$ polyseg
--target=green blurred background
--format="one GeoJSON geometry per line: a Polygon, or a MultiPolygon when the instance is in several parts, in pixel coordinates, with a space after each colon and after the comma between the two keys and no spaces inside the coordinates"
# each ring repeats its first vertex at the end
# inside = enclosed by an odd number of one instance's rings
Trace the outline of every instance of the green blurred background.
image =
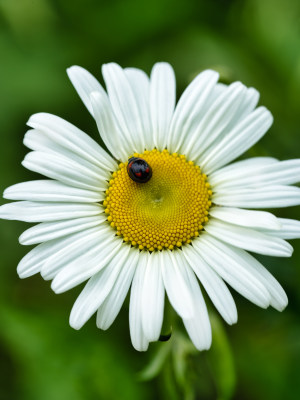
{"type": "MultiPolygon", "coordinates": [[[[300,5],[298,0],[192,0],[182,1],[160,0],[143,1],[139,0],[72,0],[0,0],[0,130],[1,134],[0,159],[0,191],[16,182],[38,178],[19,164],[27,152],[22,142],[26,122],[31,114],[41,111],[56,114],[72,122],[98,140],[97,128],[67,79],[65,69],[75,63],[87,68],[101,80],[100,65],[114,60],[122,65],[139,67],[149,73],[154,62],[165,60],[172,64],[176,72],[178,97],[194,75],[206,68],[217,69],[226,83],[236,80],[257,88],[261,94],[260,103],[266,105],[274,115],[275,121],[268,135],[245,156],[270,155],[283,159],[299,157],[300,97],[300,5]]],[[[286,289],[290,302],[286,310],[281,314],[271,309],[261,310],[234,293],[239,313],[239,323],[231,328],[227,326],[213,313],[214,342],[210,352],[195,353],[187,339],[176,331],[169,342],[152,344],[148,353],[138,353],[131,347],[128,326],[128,305],[124,306],[120,315],[110,330],[104,333],[96,329],[93,317],[80,332],[68,326],[68,314],[81,287],[59,296],[51,291],[49,283],[36,276],[23,281],[16,276],[16,264],[29,249],[19,245],[17,238],[28,225],[18,222],[1,221],[0,340],[0,400],[121,399],[293,399],[300,398],[299,376],[300,366],[300,318],[299,314],[300,292],[300,243],[294,240],[295,250],[292,259],[260,258],[286,289]],[[140,371],[153,359],[152,363],[141,376],[140,371]]],[[[279,216],[300,219],[300,207],[276,211],[279,216]]]]}

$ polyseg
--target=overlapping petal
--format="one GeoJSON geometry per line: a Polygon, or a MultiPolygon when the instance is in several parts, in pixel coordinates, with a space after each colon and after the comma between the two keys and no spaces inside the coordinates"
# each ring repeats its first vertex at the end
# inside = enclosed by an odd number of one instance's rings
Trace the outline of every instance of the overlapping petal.
{"type": "MultiPolygon", "coordinates": [[[[209,96],[212,92],[218,79],[218,74],[214,71],[208,70],[199,74],[186,89],[180,98],[176,107],[168,133],[167,148],[172,152],[178,151],[183,141],[192,136],[199,123],[199,122],[204,115],[204,110],[205,104],[209,96]]],[[[184,154],[187,149],[184,147],[184,154]]]]}
{"type": "MultiPolygon", "coordinates": [[[[45,113],[39,113],[31,116],[27,124],[38,131],[40,137],[52,142],[56,145],[80,157],[84,160],[90,161],[91,164],[97,165],[104,170],[114,171],[117,165],[115,161],[90,137],[73,125],[59,117],[45,113]]],[[[29,132],[25,138],[26,142],[25,143],[29,148],[37,146],[39,142],[37,135],[31,140],[29,132]]]]}
{"type": "Polygon", "coordinates": [[[125,139],[131,147],[131,152],[143,152],[145,149],[145,135],[152,133],[143,130],[144,125],[143,121],[144,117],[144,108],[139,105],[139,100],[125,72],[121,67],[114,63],[112,63],[103,65],[102,71],[112,108],[125,139]]]}
{"type": "Polygon", "coordinates": [[[236,225],[223,221],[211,218],[209,222],[205,227],[205,231],[222,241],[226,242],[235,246],[241,248],[260,254],[284,257],[288,257],[292,255],[293,249],[289,243],[279,238],[272,237],[267,234],[254,229],[236,225]]]}
{"type": "Polygon", "coordinates": [[[200,239],[193,240],[193,246],[199,254],[207,263],[213,269],[231,286],[237,291],[250,301],[263,308],[266,308],[270,305],[271,297],[269,292],[263,284],[244,264],[240,263],[240,259],[233,253],[229,250],[231,247],[213,238],[207,234],[202,234],[200,239]]]}
{"type": "Polygon", "coordinates": [[[24,245],[29,245],[46,242],[47,241],[63,237],[76,232],[83,231],[89,228],[103,224],[107,219],[105,214],[98,215],[89,217],[73,218],[65,220],[54,221],[48,222],[43,222],[30,228],[23,232],[19,238],[19,242],[24,245]]]}
{"type": "Polygon", "coordinates": [[[129,246],[124,246],[119,248],[118,257],[115,259],[113,253],[109,261],[106,260],[107,268],[101,268],[101,270],[91,277],[74,304],[70,316],[70,325],[75,329],[80,329],[97,310],[109,294],[122,268],[125,261],[129,254],[129,246]]]}
{"type": "Polygon", "coordinates": [[[225,135],[222,139],[214,143],[202,154],[196,158],[197,162],[201,165],[205,173],[209,174],[232,161],[241,155],[263,137],[272,124],[273,118],[270,112],[264,107],[260,107],[256,109],[245,118],[234,126],[232,130],[225,135]]]}
{"type": "Polygon", "coordinates": [[[114,321],[118,314],[120,310],[128,292],[139,260],[139,251],[135,248],[131,249],[127,259],[124,263],[115,282],[113,287],[103,303],[102,303],[97,312],[97,325],[100,329],[107,330],[114,321]]]}

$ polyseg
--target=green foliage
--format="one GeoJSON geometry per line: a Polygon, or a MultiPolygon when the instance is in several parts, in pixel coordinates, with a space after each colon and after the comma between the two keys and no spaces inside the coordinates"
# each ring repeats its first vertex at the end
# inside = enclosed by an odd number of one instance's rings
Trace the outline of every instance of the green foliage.
{"type": "MultiPolygon", "coordinates": [[[[154,62],[162,60],[169,61],[177,72],[178,96],[192,78],[205,67],[219,70],[223,83],[238,79],[261,92],[261,102],[271,110],[276,121],[264,139],[249,151],[248,155],[271,155],[282,159],[299,157],[300,61],[299,4],[298,0],[188,0],[154,0],[147,2],[136,0],[73,0],[0,0],[0,102],[1,106],[0,191],[12,184],[38,177],[19,165],[27,150],[21,143],[28,117],[39,110],[61,115],[100,141],[96,127],[68,81],[65,69],[73,64],[83,65],[101,80],[100,65],[113,60],[124,66],[138,66],[149,73],[154,62]]],[[[0,340],[1,362],[0,400],[173,399],[238,399],[275,400],[299,398],[300,320],[299,316],[300,248],[296,241],[293,259],[263,258],[263,262],[282,284],[290,298],[290,304],[283,314],[270,310],[260,310],[235,294],[240,319],[236,326],[227,327],[215,314],[211,316],[214,335],[213,346],[209,352],[197,353],[179,326],[174,328],[170,342],[152,344],[148,353],[140,355],[131,347],[128,330],[128,309],[124,309],[112,328],[106,334],[97,330],[93,319],[79,333],[68,326],[68,313],[79,289],[58,297],[39,276],[20,281],[15,271],[18,260],[29,250],[18,245],[17,238],[25,228],[26,224],[1,221],[0,340]]],[[[300,207],[275,211],[278,216],[300,219],[300,207]]]]}

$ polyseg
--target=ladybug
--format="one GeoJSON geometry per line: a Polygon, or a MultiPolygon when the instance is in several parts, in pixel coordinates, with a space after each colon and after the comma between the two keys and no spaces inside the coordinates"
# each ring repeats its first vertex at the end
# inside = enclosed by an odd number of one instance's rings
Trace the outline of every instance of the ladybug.
{"type": "Polygon", "coordinates": [[[150,166],[145,160],[141,158],[131,157],[128,161],[127,170],[129,177],[134,181],[140,183],[145,183],[149,181],[152,175],[152,170],[150,166]]]}

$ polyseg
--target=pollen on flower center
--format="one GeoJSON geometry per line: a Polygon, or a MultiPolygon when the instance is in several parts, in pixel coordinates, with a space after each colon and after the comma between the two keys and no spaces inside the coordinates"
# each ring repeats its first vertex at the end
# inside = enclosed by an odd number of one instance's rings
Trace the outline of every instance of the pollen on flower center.
{"type": "Polygon", "coordinates": [[[125,241],[137,246],[141,249],[152,251],[156,249],[161,250],[165,248],[172,249],[186,243],[190,243],[192,238],[198,236],[203,227],[204,223],[208,221],[208,211],[211,205],[210,197],[212,193],[206,175],[201,172],[200,168],[191,161],[187,161],[184,155],[171,154],[166,150],[161,152],[156,149],[146,151],[142,154],[135,153],[133,157],[139,157],[145,160],[152,168],[152,177],[147,183],[139,183],[132,180],[127,173],[127,163],[120,164],[118,169],[112,175],[103,205],[108,216],[108,221],[116,230],[117,235],[122,235],[125,241]]]}

